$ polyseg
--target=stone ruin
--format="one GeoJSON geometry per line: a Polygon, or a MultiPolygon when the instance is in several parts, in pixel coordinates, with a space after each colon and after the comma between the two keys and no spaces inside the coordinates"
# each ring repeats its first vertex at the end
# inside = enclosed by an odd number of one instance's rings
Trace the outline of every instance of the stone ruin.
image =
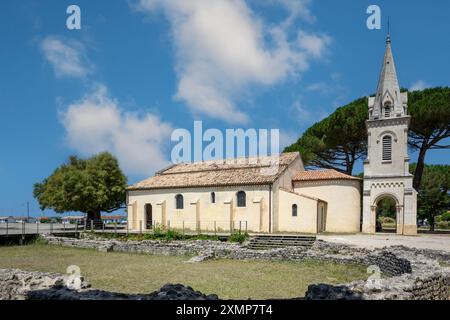
{"type": "MultiPolygon", "coordinates": [[[[368,274],[368,279],[338,285],[320,284],[311,284],[302,299],[326,300],[448,300],[450,296],[450,268],[441,267],[440,262],[450,264],[450,254],[440,251],[408,248],[401,246],[395,246],[372,250],[317,240],[311,248],[289,247],[266,250],[252,250],[238,244],[206,240],[188,241],[168,241],[148,240],[144,241],[92,240],[45,236],[47,244],[81,248],[88,248],[109,252],[114,251],[150,254],[183,255],[189,254],[195,256],[186,262],[197,263],[210,259],[222,258],[229,259],[256,259],[284,261],[300,261],[308,259],[341,263],[356,263],[365,265],[373,272],[379,272],[380,277],[374,278],[368,274]]],[[[207,295],[180,284],[167,284],[159,290],[148,294],[128,294],[109,292],[90,288],[89,284],[83,279],[77,289],[69,289],[66,284],[68,275],[62,275],[38,272],[28,272],[20,270],[0,270],[0,299],[60,299],[64,300],[81,299],[109,299],[168,300],[203,300],[218,299],[217,295],[207,295]]]]}

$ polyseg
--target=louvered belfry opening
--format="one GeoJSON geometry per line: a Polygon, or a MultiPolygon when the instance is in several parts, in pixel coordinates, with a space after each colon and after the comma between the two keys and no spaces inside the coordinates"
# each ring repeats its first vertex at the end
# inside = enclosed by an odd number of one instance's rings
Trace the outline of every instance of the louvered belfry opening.
{"type": "Polygon", "coordinates": [[[387,135],[383,137],[382,141],[383,145],[382,152],[382,160],[384,161],[388,161],[392,160],[392,137],[388,135],[387,135]]]}

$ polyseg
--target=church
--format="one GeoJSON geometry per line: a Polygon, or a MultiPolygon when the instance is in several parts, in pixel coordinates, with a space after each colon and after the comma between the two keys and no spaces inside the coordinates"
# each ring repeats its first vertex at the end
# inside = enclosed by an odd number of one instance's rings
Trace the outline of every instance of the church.
{"type": "Polygon", "coordinates": [[[385,55],[375,97],[369,97],[367,128],[368,134],[368,150],[364,165],[364,180],[333,170],[305,170],[301,157],[298,152],[283,153],[278,156],[221,160],[176,164],[157,172],[154,176],[128,187],[127,198],[128,226],[130,230],[139,231],[150,230],[156,226],[163,226],[170,229],[216,232],[239,230],[258,233],[295,233],[316,234],[324,232],[341,233],[376,233],[376,208],[380,199],[389,198],[395,200],[397,211],[397,234],[416,235],[416,192],[412,187],[412,177],[409,173],[409,160],[407,150],[408,129],[410,118],[407,112],[407,93],[400,92],[391,46],[390,36],[387,36],[385,55]],[[273,160],[277,162],[276,170],[268,171],[273,160]]]}

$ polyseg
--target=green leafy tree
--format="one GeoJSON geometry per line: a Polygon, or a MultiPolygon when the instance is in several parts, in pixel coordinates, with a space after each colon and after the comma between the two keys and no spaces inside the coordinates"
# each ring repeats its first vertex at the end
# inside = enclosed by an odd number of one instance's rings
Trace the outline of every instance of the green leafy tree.
{"type": "Polygon", "coordinates": [[[383,198],[378,202],[377,209],[377,215],[391,218],[396,219],[396,202],[391,198],[383,198]]]}
{"type": "Polygon", "coordinates": [[[409,145],[419,152],[417,161],[417,165],[414,174],[413,186],[416,190],[420,189],[422,175],[425,165],[425,160],[426,154],[429,150],[450,148],[449,140],[445,140],[450,137],[450,87],[438,87],[422,90],[424,91],[414,91],[409,93],[409,112],[412,116],[409,135],[409,145]]]}
{"type": "Polygon", "coordinates": [[[339,108],[331,115],[307,129],[297,142],[285,149],[286,152],[293,151],[300,151],[303,160],[306,166],[335,169],[344,173],[351,174],[355,163],[366,155],[367,135],[365,125],[365,121],[367,117],[367,98],[360,98],[347,105],[339,108]]]}
{"type": "Polygon", "coordinates": [[[126,196],[127,179],[121,170],[116,159],[110,153],[104,152],[87,159],[80,159],[74,155],[70,157],[68,163],[62,165],[55,170],[53,174],[40,183],[35,183],[33,194],[40,204],[42,210],[47,209],[52,209],[58,213],[70,212],[77,211],[87,213],[87,220],[97,220],[101,218],[101,212],[111,212],[124,207],[126,196]]]}
{"type": "MultiPolygon", "coordinates": [[[[418,191],[418,217],[422,219],[428,219],[430,226],[430,230],[434,231],[436,217],[442,214],[450,209],[450,165],[425,165],[424,168],[422,178],[422,182],[418,191]]],[[[415,171],[417,166],[416,164],[412,164],[410,168],[411,173],[415,171]]]]}

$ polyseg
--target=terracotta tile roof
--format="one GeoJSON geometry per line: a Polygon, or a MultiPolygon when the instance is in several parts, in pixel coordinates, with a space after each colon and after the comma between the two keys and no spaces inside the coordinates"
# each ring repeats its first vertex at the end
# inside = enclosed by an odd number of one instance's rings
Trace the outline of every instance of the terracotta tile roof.
{"type": "Polygon", "coordinates": [[[361,180],[360,178],[345,174],[340,172],[333,169],[327,170],[318,170],[300,171],[295,174],[292,181],[306,181],[327,180],[361,180]]]}
{"type": "Polygon", "coordinates": [[[222,186],[245,185],[261,185],[273,183],[292,162],[299,157],[299,152],[293,152],[289,153],[282,153],[279,157],[259,157],[242,158],[214,161],[209,161],[186,164],[177,164],[158,172],[154,176],[128,187],[128,190],[136,190],[193,187],[222,186]],[[270,163],[278,159],[278,169],[270,171],[270,163]]]}

